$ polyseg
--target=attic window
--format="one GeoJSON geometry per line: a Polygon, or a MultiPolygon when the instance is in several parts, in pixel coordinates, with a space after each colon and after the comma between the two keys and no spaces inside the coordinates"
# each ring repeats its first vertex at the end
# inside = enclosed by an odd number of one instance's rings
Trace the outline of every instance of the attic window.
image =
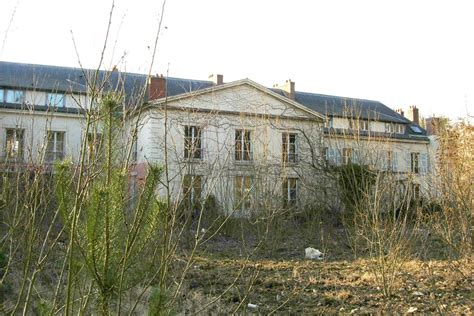
{"type": "Polygon", "coordinates": [[[22,103],[24,98],[24,94],[23,91],[19,90],[6,90],[6,91],[4,94],[4,102],[9,103],[16,104],[20,104],[22,103]]]}
{"type": "Polygon", "coordinates": [[[421,129],[418,126],[414,125],[410,125],[410,129],[415,133],[417,134],[421,134],[423,133],[421,129]]]}
{"type": "Polygon", "coordinates": [[[404,134],[405,132],[405,125],[402,124],[388,123],[389,122],[385,123],[385,132],[387,133],[391,133],[404,134]]]}

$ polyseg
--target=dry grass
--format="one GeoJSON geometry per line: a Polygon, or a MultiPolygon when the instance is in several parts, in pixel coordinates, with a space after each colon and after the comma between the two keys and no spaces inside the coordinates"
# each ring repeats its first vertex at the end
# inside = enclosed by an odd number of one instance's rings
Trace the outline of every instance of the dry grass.
{"type": "Polygon", "coordinates": [[[186,286],[183,290],[185,311],[189,313],[196,312],[214,299],[220,298],[201,313],[228,313],[236,311],[241,312],[256,312],[266,314],[276,310],[280,313],[377,313],[381,312],[406,313],[410,307],[422,313],[437,313],[472,314],[474,303],[474,279],[472,273],[474,266],[472,260],[460,262],[411,260],[405,263],[404,270],[398,272],[394,296],[390,299],[385,298],[377,287],[371,269],[373,262],[365,259],[328,261],[311,261],[299,259],[278,260],[260,259],[246,261],[239,256],[225,258],[221,252],[218,257],[208,253],[198,257],[192,270],[186,277],[186,286]],[[248,303],[259,305],[257,310],[247,308],[248,303]],[[244,265],[245,267],[235,282],[238,273],[244,265]],[[248,294],[249,283],[253,283],[252,289],[248,294]]]}

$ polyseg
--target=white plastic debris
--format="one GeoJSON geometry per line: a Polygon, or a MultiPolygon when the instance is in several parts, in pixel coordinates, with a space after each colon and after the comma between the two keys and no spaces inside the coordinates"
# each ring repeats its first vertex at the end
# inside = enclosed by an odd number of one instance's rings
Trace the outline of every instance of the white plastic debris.
{"type": "Polygon", "coordinates": [[[323,253],[318,250],[313,248],[309,247],[305,249],[305,257],[306,259],[321,260],[323,259],[323,253]]]}
{"type": "Polygon", "coordinates": [[[253,309],[257,309],[258,307],[258,305],[250,303],[248,303],[247,307],[253,309]]]}
{"type": "Polygon", "coordinates": [[[412,294],[412,295],[417,296],[423,296],[424,294],[422,292],[418,291],[414,291],[412,294]]]}

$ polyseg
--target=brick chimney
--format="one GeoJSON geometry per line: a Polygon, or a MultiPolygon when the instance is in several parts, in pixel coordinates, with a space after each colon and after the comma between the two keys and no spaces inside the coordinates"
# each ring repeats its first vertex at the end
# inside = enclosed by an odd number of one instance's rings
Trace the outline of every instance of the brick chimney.
{"type": "Polygon", "coordinates": [[[223,80],[223,75],[221,74],[212,74],[208,77],[214,84],[215,85],[222,85],[224,83],[223,80]]]}
{"type": "Polygon", "coordinates": [[[403,109],[399,108],[401,109],[396,109],[395,111],[403,117],[404,117],[404,113],[403,109]]]}
{"type": "Polygon", "coordinates": [[[416,124],[419,125],[419,110],[415,105],[411,105],[408,110],[407,114],[407,118],[416,124]]]}
{"type": "Polygon", "coordinates": [[[164,76],[162,75],[158,76],[153,76],[149,78],[148,87],[148,101],[149,101],[166,97],[166,78],[162,77],[164,76]]]}
{"type": "Polygon", "coordinates": [[[291,81],[291,79],[287,79],[284,84],[274,84],[273,87],[276,88],[280,89],[286,92],[286,96],[292,100],[295,100],[295,82],[291,81]]]}

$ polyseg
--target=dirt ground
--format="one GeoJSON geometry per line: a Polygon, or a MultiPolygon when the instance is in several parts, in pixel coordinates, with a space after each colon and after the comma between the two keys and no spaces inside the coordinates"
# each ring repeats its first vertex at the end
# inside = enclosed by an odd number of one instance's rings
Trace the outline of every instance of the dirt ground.
{"type": "Polygon", "coordinates": [[[270,254],[266,251],[252,254],[249,258],[237,247],[237,242],[223,238],[198,255],[193,266],[186,276],[181,306],[178,312],[189,313],[245,313],[268,314],[273,312],[279,314],[363,314],[394,313],[398,314],[421,313],[457,314],[472,315],[474,311],[474,265],[472,260],[455,261],[439,260],[413,260],[404,262],[403,268],[395,272],[392,298],[384,296],[372,270],[373,262],[367,259],[342,259],[342,253],[349,253],[342,244],[336,251],[337,255],[318,261],[304,259],[304,248],[300,249],[291,243],[284,244],[270,254]]]}

